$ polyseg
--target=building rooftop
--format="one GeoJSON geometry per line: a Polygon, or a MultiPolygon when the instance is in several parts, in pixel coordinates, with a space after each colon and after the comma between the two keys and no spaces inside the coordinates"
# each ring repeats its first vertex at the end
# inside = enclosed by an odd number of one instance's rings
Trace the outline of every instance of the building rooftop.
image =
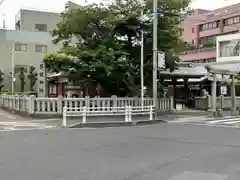
{"type": "MultiPolygon", "coordinates": [[[[160,71],[161,76],[162,75],[166,75],[170,77],[182,78],[186,77],[187,78],[200,78],[208,75],[206,68],[205,70],[205,65],[207,64],[202,64],[188,63],[190,64],[183,63],[185,64],[180,63],[178,69],[177,69],[172,72],[168,71],[170,70],[160,71]]],[[[240,58],[239,61],[224,62],[220,62],[212,64],[211,65],[213,68],[221,70],[227,70],[231,71],[238,72],[240,73],[240,58]]]]}
{"type": "Polygon", "coordinates": [[[225,6],[225,7],[212,10],[199,9],[195,9],[194,11],[195,12],[190,15],[186,17],[185,22],[198,23],[198,22],[201,23],[205,21],[209,21],[213,20],[214,21],[219,18],[220,20],[223,16],[227,16],[235,13],[240,11],[240,3],[239,3],[228,6],[225,6]]]}

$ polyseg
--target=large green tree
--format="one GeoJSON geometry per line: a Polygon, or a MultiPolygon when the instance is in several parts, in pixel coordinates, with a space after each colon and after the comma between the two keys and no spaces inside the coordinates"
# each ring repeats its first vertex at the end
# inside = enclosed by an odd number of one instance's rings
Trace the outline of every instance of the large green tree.
{"type": "Polygon", "coordinates": [[[36,71],[36,68],[33,66],[29,66],[27,76],[29,80],[29,91],[33,91],[34,86],[37,80],[37,75],[38,75],[36,71]]]}
{"type": "Polygon", "coordinates": [[[115,94],[120,96],[124,96],[130,94],[135,91],[134,78],[134,67],[128,63],[127,54],[123,51],[122,46],[117,39],[118,37],[114,35],[113,30],[114,26],[111,22],[114,17],[110,10],[101,6],[93,5],[82,7],[76,10],[73,10],[62,15],[62,21],[57,26],[53,33],[55,43],[61,42],[63,45],[63,49],[57,54],[53,54],[46,57],[45,59],[48,69],[56,71],[61,71],[68,72],[68,77],[71,79],[80,79],[86,90],[88,85],[94,86],[101,85],[107,94],[115,94]],[[60,56],[63,54],[68,56],[60,56]]]}
{"type": "Polygon", "coordinates": [[[5,86],[3,85],[4,77],[3,79],[4,74],[1,69],[0,72],[0,91],[2,91],[2,88],[5,86]]]}
{"type": "MultiPolygon", "coordinates": [[[[153,60],[152,56],[153,42],[153,19],[152,17],[153,13],[152,9],[153,5],[153,0],[145,0],[144,5],[139,4],[139,0],[130,0],[126,2],[122,0],[117,0],[116,7],[113,8],[116,9],[121,13],[118,14],[124,14],[124,16],[117,16],[119,17],[116,21],[116,31],[123,37],[128,37],[122,40],[125,45],[125,49],[130,55],[131,59],[133,59],[136,67],[140,68],[140,44],[135,42],[140,41],[142,28],[144,32],[144,60],[145,66],[144,70],[145,84],[151,92],[152,82],[152,64],[153,60]],[[144,14],[144,20],[141,16],[141,10],[144,14]]],[[[158,0],[158,50],[165,52],[166,56],[165,67],[168,69],[173,70],[177,67],[176,63],[180,60],[176,54],[183,49],[184,45],[183,41],[179,38],[180,32],[179,25],[183,19],[186,13],[189,9],[190,0],[158,0]]],[[[140,84],[140,78],[138,78],[138,84],[140,84]]]]}
{"type": "MultiPolygon", "coordinates": [[[[80,79],[84,86],[92,85],[96,86],[100,84],[108,94],[114,94],[122,96],[135,94],[140,87],[140,40],[141,30],[144,29],[144,43],[145,83],[150,90],[152,79],[152,1],[148,1],[144,4],[139,4],[139,0],[127,0],[129,1],[118,0],[116,4],[108,6],[93,5],[83,6],[79,8],[62,14],[62,20],[53,31],[54,43],[63,43],[63,49],[57,53],[51,54],[45,57],[49,70],[58,72],[60,71],[67,72],[72,79],[80,79]],[[141,18],[141,11],[145,13],[145,19],[141,18]]],[[[178,59],[175,53],[179,47],[179,30],[177,26],[182,19],[182,14],[188,6],[190,0],[166,0],[164,1],[159,1],[158,48],[166,53],[166,68],[173,70],[176,66],[178,59]]]]}
{"type": "Polygon", "coordinates": [[[25,77],[26,69],[25,67],[20,67],[19,70],[19,74],[18,75],[20,82],[20,92],[24,92],[26,81],[25,82],[26,76],[25,77]]]}

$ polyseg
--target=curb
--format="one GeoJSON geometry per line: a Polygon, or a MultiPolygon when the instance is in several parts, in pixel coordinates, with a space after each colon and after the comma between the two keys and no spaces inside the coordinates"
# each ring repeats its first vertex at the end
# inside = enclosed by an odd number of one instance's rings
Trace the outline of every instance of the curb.
{"type": "Polygon", "coordinates": [[[123,121],[117,122],[100,122],[84,123],[80,123],[68,126],[68,128],[97,128],[114,127],[129,127],[134,126],[149,125],[163,123],[168,123],[165,121],[161,120],[149,121],[151,120],[147,120],[145,121],[140,121],[124,122],[123,121]]]}

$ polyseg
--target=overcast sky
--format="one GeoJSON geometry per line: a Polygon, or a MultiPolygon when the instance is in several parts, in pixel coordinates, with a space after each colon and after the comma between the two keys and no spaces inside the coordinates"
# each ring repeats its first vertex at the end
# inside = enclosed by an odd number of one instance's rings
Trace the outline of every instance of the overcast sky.
{"type": "MultiPolygon", "coordinates": [[[[0,7],[0,25],[2,28],[2,19],[4,18],[6,21],[6,27],[8,28],[12,28],[14,27],[14,23],[15,15],[21,8],[30,9],[41,10],[57,12],[61,12],[64,8],[64,6],[67,1],[68,0],[4,0],[4,1],[0,7]]],[[[193,0],[195,1],[191,4],[193,8],[214,9],[233,4],[238,3],[240,2],[239,0],[193,0]]],[[[96,2],[105,2],[109,0],[88,0],[89,3],[96,2]]],[[[71,1],[80,4],[84,4],[85,0],[73,0],[71,1]]]]}

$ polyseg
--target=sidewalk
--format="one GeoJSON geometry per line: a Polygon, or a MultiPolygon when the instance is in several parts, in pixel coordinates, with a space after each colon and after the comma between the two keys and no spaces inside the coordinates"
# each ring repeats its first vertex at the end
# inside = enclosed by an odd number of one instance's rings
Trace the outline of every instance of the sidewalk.
{"type": "MultiPolygon", "coordinates": [[[[124,125],[144,125],[165,122],[170,123],[174,123],[201,122],[215,120],[222,120],[232,118],[230,111],[223,112],[224,117],[213,117],[211,112],[189,109],[185,109],[177,111],[165,113],[167,112],[160,113],[155,121],[149,121],[149,115],[135,116],[132,117],[132,122],[125,123],[124,116],[117,117],[113,116],[107,117],[87,117],[87,125],[83,126],[95,126],[104,127],[124,125]]],[[[7,123],[15,122],[22,123],[33,123],[42,124],[50,126],[62,126],[62,117],[54,118],[42,118],[22,117],[16,113],[12,113],[8,111],[2,110],[0,108],[0,123],[6,122],[7,123]]],[[[82,127],[82,121],[81,117],[69,117],[68,120],[69,126],[74,127],[82,127]]],[[[240,116],[235,116],[235,118],[240,117],[240,116]]]]}
{"type": "Polygon", "coordinates": [[[230,111],[224,111],[222,117],[214,117],[212,116],[212,112],[195,110],[185,109],[187,110],[183,110],[176,112],[175,112],[171,114],[160,116],[159,115],[159,119],[164,120],[169,123],[187,122],[198,122],[205,121],[218,120],[222,120],[231,118],[235,117],[234,118],[240,117],[240,116],[232,116],[230,111]]]}

